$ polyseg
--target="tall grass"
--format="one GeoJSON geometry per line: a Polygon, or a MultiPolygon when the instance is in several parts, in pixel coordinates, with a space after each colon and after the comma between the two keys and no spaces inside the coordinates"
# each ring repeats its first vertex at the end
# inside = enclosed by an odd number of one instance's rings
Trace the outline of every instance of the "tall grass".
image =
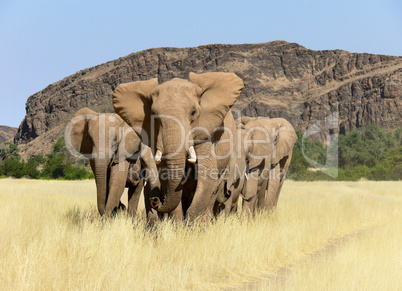
{"type": "MultiPolygon", "coordinates": [[[[275,275],[279,271],[303,264],[310,256],[343,237],[367,229],[389,229],[388,233],[401,232],[397,219],[402,217],[401,209],[402,203],[401,182],[285,182],[277,210],[273,213],[260,212],[253,217],[237,215],[227,218],[221,217],[210,223],[200,222],[187,226],[169,221],[164,221],[153,227],[147,226],[143,215],[133,221],[122,212],[114,219],[103,220],[99,218],[95,207],[96,193],[93,181],[43,181],[2,179],[0,186],[0,289],[113,289],[134,290],[221,289],[228,287],[256,286],[263,289],[267,287],[277,288],[275,280],[266,282],[267,275],[275,275]]],[[[328,268],[332,266],[330,275],[324,276],[322,267],[311,268],[323,285],[315,284],[317,288],[328,286],[346,286],[341,284],[336,285],[336,280],[353,280],[370,260],[370,247],[376,247],[376,240],[381,240],[380,245],[384,246],[388,240],[382,235],[368,236],[362,242],[366,248],[360,248],[359,242],[350,245],[350,252],[356,251],[354,262],[357,267],[348,272],[342,269],[343,253],[340,248],[339,263],[324,259],[319,262],[328,268]],[[331,279],[334,283],[324,281],[333,277],[338,279],[331,279]]],[[[388,269],[396,260],[381,260],[371,267],[388,269]]],[[[305,282],[302,275],[296,275],[289,287],[305,282]]],[[[393,251],[400,251],[400,247],[393,237],[393,251]]],[[[314,284],[314,274],[310,274],[313,279],[303,286],[314,284]]],[[[360,289],[357,282],[353,289],[360,289]]],[[[349,260],[351,255],[344,254],[349,260]]]]}
{"type": "Polygon", "coordinates": [[[274,276],[268,277],[253,284],[253,289],[260,290],[353,290],[401,290],[402,284],[401,269],[402,271],[402,245],[401,241],[402,227],[400,220],[395,219],[386,224],[375,227],[367,231],[360,232],[355,235],[348,236],[343,240],[339,240],[337,244],[331,247],[325,249],[301,263],[290,268],[281,274],[274,276]]]}

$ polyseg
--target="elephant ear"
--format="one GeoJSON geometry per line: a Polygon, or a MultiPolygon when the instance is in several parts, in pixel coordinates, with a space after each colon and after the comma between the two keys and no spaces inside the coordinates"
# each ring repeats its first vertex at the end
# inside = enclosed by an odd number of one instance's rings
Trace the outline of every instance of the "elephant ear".
{"type": "Polygon", "coordinates": [[[124,126],[120,128],[119,139],[119,143],[113,162],[116,163],[121,162],[129,158],[133,155],[140,150],[141,139],[140,138],[134,130],[124,122],[124,126]]]}
{"type": "MultiPolygon", "coordinates": [[[[233,73],[212,72],[214,73],[205,73],[203,74],[189,73],[189,80],[193,83],[201,87],[203,92],[201,96],[200,107],[201,105],[201,111],[197,126],[204,128],[211,134],[213,133],[215,129],[221,126],[225,117],[232,106],[240,96],[241,91],[244,87],[243,80],[233,73]]],[[[197,139],[207,139],[206,132],[200,130],[197,134],[197,139]]]]}
{"type": "Polygon", "coordinates": [[[90,119],[98,118],[98,113],[93,111],[88,108],[82,108],[74,115],[71,121],[67,126],[65,136],[67,147],[72,147],[76,151],[82,154],[90,154],[92,151],[93,143],[88,133],[88,123],[90,119]]]}
{"type": "Polygon", "coordinates": [[[277,164],[283,157],[287,156],[291,153],[292,149],[297,140],[297,136],[295,131],[292,125],[286,120],[282,118],[275,118],[270,120],[277,124],[276,131],[277,129],[277,134],[275,139],[276,141],[276,146],[274,146],[272,157],[272,164],[277,164]]]}
{"type": "Polygon", "coordinates": [[[155,78],[145,81],[139,81],[121,84],[117,87],[113,93],[113,105],[116,112],[127,124],[134,128],[137,133],[141,134],[141,129],[144,129],[148,134],[150,131],[150,121],[152,101],[150,95],[151,91],[158,85],[158,80],[155,78]]]}

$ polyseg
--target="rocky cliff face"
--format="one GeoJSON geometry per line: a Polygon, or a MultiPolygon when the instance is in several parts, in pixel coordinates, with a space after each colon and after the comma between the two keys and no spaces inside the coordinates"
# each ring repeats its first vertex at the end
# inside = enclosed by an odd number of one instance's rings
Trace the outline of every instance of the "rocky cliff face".
{"type": "Polygon", "coordinates": [[[5,126],[0,125],[0,142],[12,141],[17,131],[17,128],[5,126]]]}
{"type": "Polygon", "coordinates": [[[79,109],[86,106],[98,111],[112,111],[111,94],[118,84],[138,80],[145,80],[156,77],[162,82],[175,77],[186,78],[191,71],[198,73],[213,71],[234,72],[244,80],[245,86],[240,98],[233,108],[237,112],[251,116],[285,117],[301,131],[318,121],[323,121],[331,112],[338,112],[340,132],[345,132],[373,123],[388,129],[402,125],[402,57],[355,53],[338,50],[330,51],[313,51],[294,43],[277,41],[261,44],[227,45],[208,45],[192,48],[163,48],[151,49],[135,53],[101,65],[83,70],[49,86],[43,90],[29,97],[26,106],[26,115],[19,128],[15,138],[16,145],[26,143],[63,124],[79,109]]]}

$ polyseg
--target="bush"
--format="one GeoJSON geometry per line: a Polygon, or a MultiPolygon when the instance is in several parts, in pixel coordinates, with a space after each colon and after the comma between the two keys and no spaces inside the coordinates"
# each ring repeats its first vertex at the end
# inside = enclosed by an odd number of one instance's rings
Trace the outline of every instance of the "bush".
{"type": "Polygon", "coordinates": [[[334,141],[328,146],[325,145],[318,141],[310,141],[306,138],[302,144],[303,133],[297,132],[298,138],[293,150],[293,155],[287,177],[294,180],[304,180],[308,181],[319,180],[334,180],[334,179],[319,171],[313,172],[308,169],[313,166],[308,163],[304,155],[320,164],[325,164],[327,150],[329,153],[328,158],[338,157],[338,176],[336,180],[355,181],[363,178],[371,180],[402,180],[402,129],[398,128],[392,133],[387,132],[374,125],[371,125],[364,129],[350,132],[348,135],[340,135],[338,141],[334,141]],[[302,148],[305,151],[303,156],[302,148]]]}
{"type": "Polygon", "coordinates": [[[72,164],[67,164],[64,170],[65,179],[68,180],[76,180],[89,179],[94,177],[93,173],[88,172],[84,167],[73,166],[72,164]]]}
{"type": "Polygon", "coordinates": [[[1,161],[10,158],[15,158],[19,159],[20,158],[19,154],[19,150],[17,146],[13,144],[6,142],[0,142],[0,163],[1,165],[1,161]]]}
{"type": "Polygon", "coordinates": [[[65,176],[64,171],[65,166],[63,157],[59,155],[55,154],[48,154],[46,162],[44,168],[42,171],[41,175],[42,177],[55,179],[60,178],[65,176]]]}
{"type": "Polygon", "coordinates": [[[47,155],[45,165],[41,175],[43,178],[58,179],[63,178],[68,180],[85,179],[91,178],[94,176],[83,167],[83,163],[80,164],[79,161],[75,161],[68,151],[65,146],[65,142],[64,137],[60,137],[52,147],[52,153],[47,155]]]}
{"type": "Polygon", "coordinates": [[[18,147],[12,144],[6,143],[0,143],[0,176],[19,178],[25,177],[35,179],[43,178],[52,179],[66,179],[70,180],[81,179],[86,179],[93,178],[93,174],[87,171],[84,166],[88,161],[75,161],[68,151],[65,146],[64,137],[58,139],[52,148],[52,152],[45,157],[42,155],[35,155],[29,158],[28,162],[26,163],[20,158],[18,147]],[[43,169],[41,172],[38,168],[43,165],[43,169]]]}
{"type": "Polygon", "coordinates": [[[41,174],[39,170],[36,168],[39,167],[35,164],[29,162],[24,165],[24,176],[33,179],[39,179],[41,174]]]}
{"type": "Polygon", "coordinates": [[[20,161],[21,160],[16,158],[12,157],[10,158],[6,158],[2,163],[0,167],[0,175],[2,175],[10,177],[19,178],[23,177],[25,173],[24,169],[25,163],[20,161]]]}

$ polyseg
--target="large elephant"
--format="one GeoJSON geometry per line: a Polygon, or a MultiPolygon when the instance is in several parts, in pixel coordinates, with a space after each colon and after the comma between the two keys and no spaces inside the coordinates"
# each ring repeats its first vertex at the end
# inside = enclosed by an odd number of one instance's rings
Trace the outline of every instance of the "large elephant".
{"type": "Polygon", "coordinates": [[[243,87],[243,81],[233,73],[207,73],[201,74],[189,73],[189,80],[175,78],[158,85],[157,78],[146,81],[138,81],[119,85],[113,93],[113,102],[116,112],[131,126],[142,132],[142,140],[148,140],[149,145],[155,145],[155,158],[161,170],[160,175],[163,196],[162,201],[157,196],[150,200],[153,207],[160,213],[168,213],[177,218],[183,218],[183,215],[191,220],[199,216],[212,212],[218,186],[222,177],[221,173],[227,166],[230,159],[231,135],[235,130],[234,120],[230,108],[238,98],[243,87]]]}
{"type": "Polygon", "coordinates": [[[139,197],[144,182],[141,173],[141,162],[147,170],[149,186],[149,191],[153,192],[152,196],[157,196],[160,189],[160,183],[157,174],[156,165],[151,152],[149,148],[141,146],[141,141],[137,134],[116,114],[112,113],[100,114],[93,111],[87,108],[82,108],[74,115],[65,132],[67,145],[71,150],[74,150],[90,159],[90,164],[95,176],[97,191],[97,204],[98,210],[101,215],[110,215],[115,212],[121,203],[120,200],[125,186],[128,186],[128,210],[130,214],[134,214],[137,209],[139,197]]]}
{"type": "Polygon", "coordinates": [[[253,212],[257,207],[270,210],[276,206],[283,183],[291,160],[293,147],[297,140],[297,136],[293,127],[289,122],[282,118],[271,118],[273,119],[258,117],[259,118],[241,117],[241,127],[245,130],[244,144],[245,142],[246,161],[248,165],[247,178],[245,181],[242,192],[243,196],[243,211],[248,211],[253,212]]]}

